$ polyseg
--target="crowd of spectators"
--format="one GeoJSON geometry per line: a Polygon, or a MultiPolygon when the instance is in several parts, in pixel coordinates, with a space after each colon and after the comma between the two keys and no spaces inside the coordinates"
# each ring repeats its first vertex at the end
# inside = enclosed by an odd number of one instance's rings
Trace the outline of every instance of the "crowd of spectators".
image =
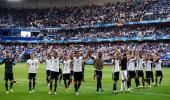
{"type": "Polygon", "coordinates": [[[168,36],[169,38],[170,34],[170,29],[169,27],[159,26],[137,26],[133,27],[123,27],[119,28],[119,27],[109,29],[99,30],[95,29],[97,30],[92,29],[91,31],[85,32],[72,32],[68,31],[56,34],[56,36],[58,39],[59,40],[66,40],[83,39],[89,39],[87,38],[96,39],[102,39],[115,38],[126,37],[130,38],[137,37],[141,38],[144,37],[150,37],[157,38],[161,36],[168,36]]]}
{"type": "Polygon", "coordinates": [[[49,9],[11,9],[1,8],[0,11],[0,23],[23,27],[23,26],[27,26],[27,27],[32,26],[39,27],[37,26],[46,27],[68,27],[72,28],[89,25],[99,24],[104,23],[102,24],[111,23],[123,23],[131,21],[153,20],[160,19],[165,19],[169,17],[170,11],[170,1],[168,0],[144,0],[140,3],[136,3],[130,0],[128,0],[124,2],[119,2],[111,3],[101,6],[93,5],[89,6],[75,7],[55,8],[49,9]]]}

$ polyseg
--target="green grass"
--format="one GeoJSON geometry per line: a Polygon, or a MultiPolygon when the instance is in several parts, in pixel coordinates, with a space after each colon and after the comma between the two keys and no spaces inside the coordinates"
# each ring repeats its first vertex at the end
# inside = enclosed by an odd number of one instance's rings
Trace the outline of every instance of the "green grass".
{"type": "MultiPolygon", "coordinates": [[[[16,64],[15,68],[14,69],[14,74],[15,80],[19,81],[21,83],[14,84],[14,89],[13,87],[14,92],[15,93],[6,95],[5,93],[4,80],[3,81],[4,75],[4,65],[0,65],[0,100],[29,100],[27,99],[36,100],[52,100],[56,99],[61,100],[99,100],[111,100],[115,99],[122,100],[143,100],[147,99],[154,100],[169,100],[170,96],[170,77],[169,79],[170,73],[170,69],[166,68],[163,68],[164,80],[163,78],[162,86],[158,87],[154,87],[146,89],[135,89],[130,93],[120,93],[116,95],[112,95],[112,88],[113,82],[111,76],[112,78],[112,68],[108,67],[105,67],[103,73],[103,86],[105,90],[103,94],[101,95],[97,95],[96,92],[96,81],[92,79],[93,75],[93,67],[91,66],[86,66],[85,75],[85,80],[88,81],[84,83],[83,82],[81,87],[80,88],[80,94],[79,96],[75,96],[75,91],[74,93],[73,85],[71,85],[71,89],[68,94],[65,93],[65,89],[63,83],[61,84],[63,85],[58,85],[57,89],[58,93],[57,95],[48,95],[48,87],[45,82],[45,75],[46,77],[45,70],[45,66],[44,64],[40,65],[37,74],[37,79],[36,92],[32,94],[29,94],[28,87],[28,79],[27,81],[28,74],[28,70],[24,65],[26,64],[16,64]]],[[[119,85],[119,90],[120,88],[120,82],[119,85]]],[[[135,86],[134,84],[131,86],[135,86]]]]}

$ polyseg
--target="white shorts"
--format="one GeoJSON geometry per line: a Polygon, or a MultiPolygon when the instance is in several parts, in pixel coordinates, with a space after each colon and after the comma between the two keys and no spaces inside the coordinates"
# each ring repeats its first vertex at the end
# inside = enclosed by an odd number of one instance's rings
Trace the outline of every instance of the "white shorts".
{"type": "Polygon", "coordinates": [[[122,70],[121,73],[122,80],[127,80],[128,79],[127,74],[127,70],[122,70]]]}

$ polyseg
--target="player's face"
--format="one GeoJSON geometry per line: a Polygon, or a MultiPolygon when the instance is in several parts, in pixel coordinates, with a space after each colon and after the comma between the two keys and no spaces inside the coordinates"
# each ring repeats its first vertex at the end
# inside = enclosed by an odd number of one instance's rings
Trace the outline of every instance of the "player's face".
{"type": "Polygon", "coordinates": [[[33,54],[30,54],[30,58],[33,59],[33,54]]]}
{"type": "Polygon", "coordinates": [[[123,58],[127,58],[127,55],[125,54],[123,54],[123,58]]]}
{"type": "Polygon", "coordinates": [[[80,56],[80,52],[78,52],[80,51],[76,52],[76,57],[79,57],[80,56]]]}
{"type": "Polygon", "coordinates": [[[47,57],[49,60],[51,58],[50,54],[48,54],[47,57]]]}
{"type": "Polygon", "coordinates": [[[6,57],[10,57],[10,53],[8,51],[6,54],[6,57]]]}
{"type": "Polygon", "coordinates": [[[64,60],[68,60],[68,56],[67,54],[64,58],[64,60]]]}
{"type": "Polygon", "coordinates": [[[58,57],[58,53],[54,53],[54,58],[57,58],[58,57]]]}
{"type": "Polygon", "coordinates": [[[100,51],[98,54],[99,59],[100,58],[102,58],[102,53],[100,51]]]}

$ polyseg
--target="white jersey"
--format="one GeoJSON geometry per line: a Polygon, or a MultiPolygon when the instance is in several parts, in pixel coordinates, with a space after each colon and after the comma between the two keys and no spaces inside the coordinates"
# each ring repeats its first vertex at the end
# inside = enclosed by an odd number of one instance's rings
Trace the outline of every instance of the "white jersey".
{"type": "Polygon", "coordinates": [[[77,58],[75,57],[73,58],[73,62],[74,66],[73,71],[76,72],[82,72],[82,63],[83,57],[81,56],[77,58]]]}
{"type": "Polygon", "coordinates": [[[52,60],[50,59],[46,59],[46,70],[51,70],[52,62],[52,60]]]}
{"type": "Polygon", "coordinates": [[[114,64],[112,72],[114,73],[115,72],[119,72],[119,63],[120,65],[119,60],[114,60],[114,64]]]}
{"type": "Polygon", "coordinates": [[[148,60],[147,62],[146,60],[146,71],[152,71],[152,61],[148,60]]]}
{"type": "Polygon", "coordinates": [[[71,60],[67,60],[66,62],[64,59],[63,63],[64,67],[63,70],[63,74],[69,74],[70,72],[70,70],[71,60]]]}
{"type": "Polygon", "coordinates": [[[143,63],[144,63],[143,59],[138,59],[137,62],[136,70],[143,70],[143,63]]]}
{"type": "Polygon", "coordinates": [[[38,60],[37,59],[31,60],[33,59],[29,59],[28,58],[27,63],[29,66],[29,73],[36,73],[37,72],[38,64],[38,60]]]}
{"type": "Polygon", "coordinates": [[[155,62],[155,67],[156,71],[161,71],[161,65],[162,61],[160,60],[157,62],[155,62]]]}
{"type": "Polygon", "coordinates": [[[134,59],[129,59],[128,64],[128,69],[127,67],[128,71],[134,71],[135,69],[134,59]]]}
{"type": "Polygon", "coordinates": [[[59,72],[59,58],[54,59],[54,57],[52,57],[52,62],[51,71],[58,72],[59,72]]]}

